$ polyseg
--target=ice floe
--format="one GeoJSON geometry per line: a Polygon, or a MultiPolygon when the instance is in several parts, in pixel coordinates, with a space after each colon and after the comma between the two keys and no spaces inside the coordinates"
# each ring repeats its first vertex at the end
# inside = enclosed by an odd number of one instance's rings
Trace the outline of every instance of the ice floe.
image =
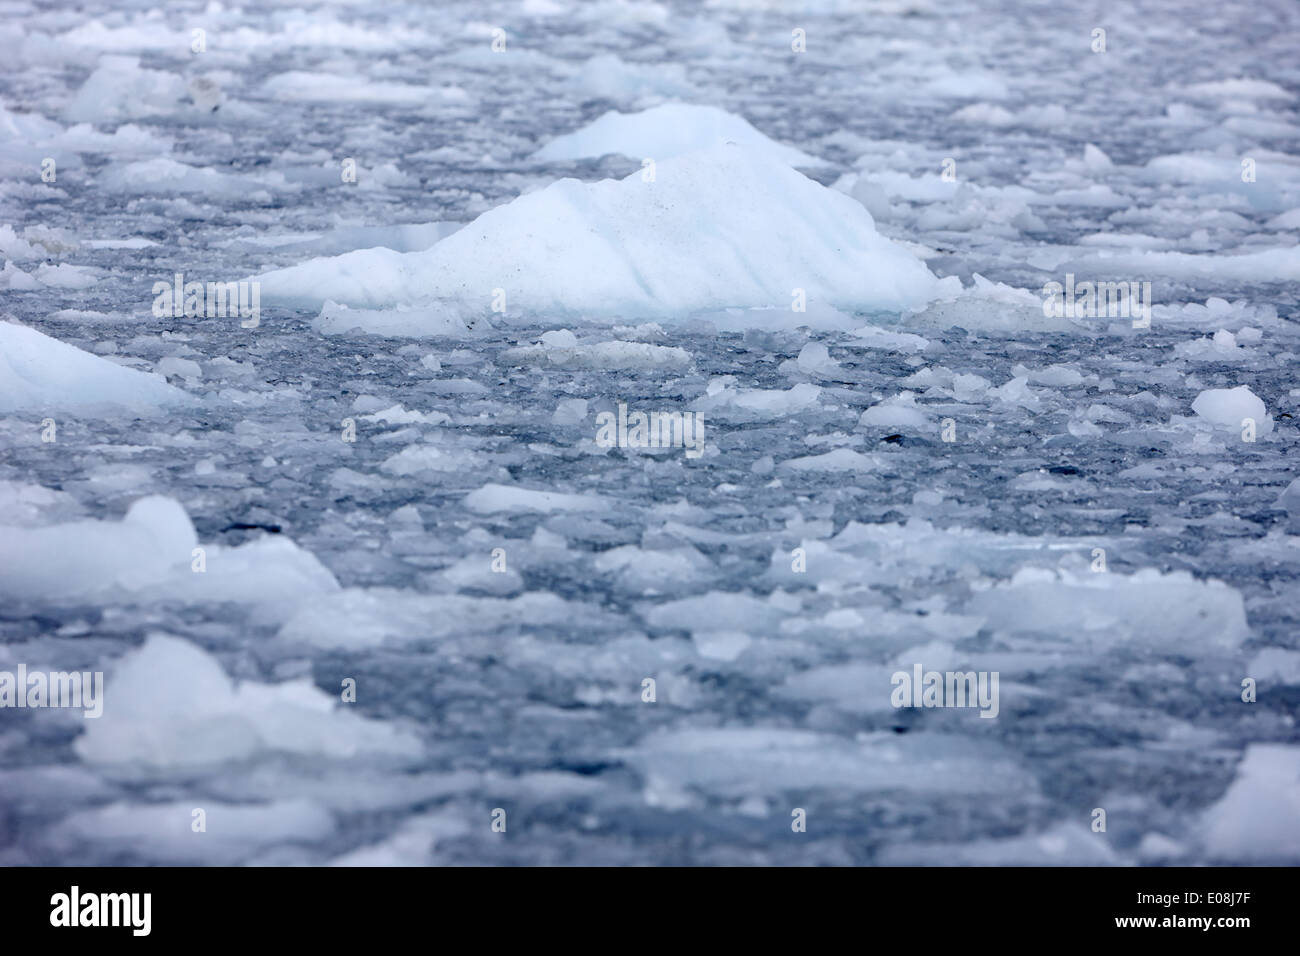
{"type": "Polygon", "coordinates": [[[74,347],[30,328],[13,323],[0,321],[0,412],[23,411],[50,415],[144,413],[158,414],[164,407],[190,405],[195,401],[189,394],[167,383],[162,377],[122,366],[74,347]]]}
{"type": "MultiPolygon", "coordinates": [[[[264,273],[259,277],[264,301],[307,307],[332,302],[360,309],[413,304],[442,315],[481,319],[495,315],[526,317],[587,316],[678,320],[685,315],[734,307],[773,307],[787,310],[781,325],[803,325],[795,301],[815,302],[839,309],[894,312],[922,306],[944,287],[921,262],[879,234],[867,212],[854,201],[811,180],[777,160],[734,146],[725,145],[660,162],[652,182],[635,173],[623,180],[588,184],[566,179],[490,211],[425,252],[402,254],[378,248],[264,273]]],[[[342,321],[393,334],[393,323],[358,313],[342,321]]],[[[429,334],[445,334],[445,319],[429,321],[429,334]]],[[[414,334],[416,321],[402,323],[414,334]]]]}

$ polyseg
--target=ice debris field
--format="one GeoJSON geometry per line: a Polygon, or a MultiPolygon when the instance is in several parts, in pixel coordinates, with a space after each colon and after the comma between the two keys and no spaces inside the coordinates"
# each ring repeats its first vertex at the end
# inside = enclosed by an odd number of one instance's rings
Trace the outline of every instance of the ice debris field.
{"type": "Polygon", "coordinates": [[[0,864],[1300,864],[1300,484],[1295,467],[1300,409],[1300,7],[1286,0],[1222,6],[1135,0],[1096,14],[1053,4],[873,0],[800,4],[632,0],[223,6],[219,3],[49,5],[9,0],[0,28],[0,864]],[[930,673],[972,675],[966,706],[922,692],[930,673]],[[55,706],[57,674],[87,675],[80,706],[55,706]]]}

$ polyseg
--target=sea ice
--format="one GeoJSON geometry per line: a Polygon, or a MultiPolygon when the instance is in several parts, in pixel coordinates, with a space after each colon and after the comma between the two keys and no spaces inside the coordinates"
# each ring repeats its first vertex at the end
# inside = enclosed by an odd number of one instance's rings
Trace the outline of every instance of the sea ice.
{"type": "Polygon", "coordinates": [[[648,158],[659,164],[665,159],[730,143],[750,153],[761,153],[777,161],[800,167],[825,166],[824,161],[794,148],[776,142],[761,133],[743,118],[712,106],[669,103],[631,114],[610,111],[580,130],[557,137],[536,152],[532,158],[541,162],[567,161],[619,153],[640,160],[648,158]]]}
{"type": "MultiPolygon", "coordinates": [[[[409,303],[442,315],[478,319],[500,314],[519,318],[610,317],[674,320],[702,311],[765,306],[786,310],[782,324],[792,328],[804,323],[800,303],[824,303],[838,309],[893,312],[920,307],[945,288],[920,261],[879,234],[869,214],[852,199],[820,185],[781,162],[736,146],[726,145],[660,162],[653,182],[636,173],[622,180],[587,184],[567,179],[492,210],[424,252],[402,254],[378,248],[265,273],[259,277],[264,302],[317,308],[327,300],[364,310],[409,303]]],[[[359,312],[343,321],[391,334],[404,328],[415,334],[417,322],[393,323],[359,312]]],[[[446,321],[430,321],[428,334],[446,334],[446,321]]]]}
{"type": "Polygon", "coordinates": [[[160,376],[127,368],[88,353],[27,327],[8,322],[0,322],[0,412],[28,411],[58,417],[65,414],[118,413],[126,411],[158,414],[161,407],[192,404],[194,400],[186,393],[170,385],[160,376]]]}
{"type": "Polygon", "coordinates": [[[389,757],[408,758],[421,753],[419,741],[393,724],[364,718],[339,706],[338,698],[316,688],[308,679],[272,684],[231,680],[215,657],[185,639],[155,633],[138,649],[125,656],[112,671],[102,718],[86,722],[85,733],[74,742],[74,750],[88,763],[167,768],[202,766],[252,758],[267,753],[290,753],[338,759],[389,757]]]}
{"type": "Polygon", "coordinates": [[[1242,429],[1244,419],[1254,421],[1257,435],[1267,435],[1273,431],[1274,423],[1272,416],[1268,414],[1264,402],[1250,390],[1248,386],[1243,385],[1228,389],[1209,389],[1202,391],[1192,403],[1192,409],[1200,418],[1215,426],[1235,430],[1242,429]]]}
{"type": "Polygon", "coordinates": [[[1206,850],[1212,858],[1240,863],[1293,862],[1300,854],[1300,747],[1275,744],[1254,744],[1249,746],[1238,768],[1236,777],[1222,798],[1207,809],[1204,816],[1206,850]]]}

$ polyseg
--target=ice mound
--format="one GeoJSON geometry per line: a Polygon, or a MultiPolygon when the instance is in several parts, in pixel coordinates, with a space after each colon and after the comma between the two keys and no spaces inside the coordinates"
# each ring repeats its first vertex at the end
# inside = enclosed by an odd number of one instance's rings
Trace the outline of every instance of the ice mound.
{"type": "Polygon", "coordinates": [[[813,167],[826,165],[825,161],[774,141],[757,130],[745,119],[712,106],[677,103],[668,103],[635,113],[627,114],[610,111],[581,129],[554,139],[535,153],[533,159],[542,162],[566,161],[617,154],[660,162],[665,159],[710,148],[721,144],[732,143],[749,153],[759,153],[792,166],[813,167]]]}
{"type": "Polygon", "coordinates": [[[300,598],[338,590],[338,583],[313,555],[280,536],[263,538],[235,548],[204,545],[204,572],[195,572],[196,532],[184,508],[172,498],[155,495],[136,500],[121,521],[80,520],[34,528],[0,526],[0,597],[73,601],[119,590],[134,593],[141,599],[250,603],[277,606],[286,614],[292,611],[291,595],[300,598]]]}
{"type": "Polygon", "coordinates": [[[1112,572],[1076,574],[1027,567],[1016,573],[1011,582],[974,594],[966,610],[984,616],[990,628],[999,632],[1072,635],[1100,646],[1130,646],[1191,654],[1236,648],[1249,634],[1242,596],[1235,589],[1217,581],[1199,581],[1186,572],[1163,574],[1153,569],[1143,569],[1130,576],[1112,572]]]}
{"type": "Polygon", "coordinates": [[[776,420],[818,408],[822,387],[808,383],[797,383],[787,390],[775,389],[748,389],[736,387],[734,376],[723,376],[711,380],[707,385],[705,395],[696,401],[693,406],[696,410],[708,412],[711,417],[736,422],[754,422],[776,420]]]}
{"type": "MultiPolygon", "coordinates": [[[[869,213],[853,199],[817,184],[778,160],[737,146],[720,146],[660,163],[652,183],[636,173],[622,180],[586,184],[568,178],[490,211],[426,251],[405,254],[373,249],[261,274],[263,300],[297,307],[319,307],[327,300],[365,310],[408,303],[469,317],[490,317],[494,302],[504,305],[507,318],[628,317],[675,320],[705,311],[764,306],[784,310],[782,325],[802,326],[805,314],[791,307],[797,298],[846,310],[896,312],[922,306],[943,286],[918,259],[879,234],[869,213]]],[[[347,319],[367,329],[365,316],[347,319]]]]}
{"type": "Polygon", "coordinates": [[[81,350],[27,327],[0,321],[0,412],[29,411],[57,415],[75,411],[79,413],[129,410],[138,413],[155,411],[159,406],[189,404],[194,399],[159,376],[124,367],[81,350]]]}
{"type": "Polygon", "coordinates": [[[130,119],[170,114],[179,110],[187,96],[186,84],[178,75],[168,72],[140,68],[138,57],[111,55],[102,57],[97,68],[65,107],[64,116],[75,122],[110,124],[130,119]]]}
{"type": "Polygon", "coordinates": [[[937,417],[916,404],[914,392],[904,391],[864,410],[859,419],[859,425],[865,427],[908,428],[925,428],[933,426],[937,427],[937,417]]]}
{"type": "Polygon", "coordinates": [[[1245,385],[1229,389],[1210,389],[1202,391],[1192,403],[1192,408],[1198,417],[1217,427],[1240,430],[1244,419],[1248,418],[1255,422],[1258,436],[1272,433],[1274,422],[1263,401],[1245,385]]]}
{"type": "Polygon", "coordinates": [[[227,603],[251,605],[259,620],[278,621],[292,613],[296,606],[339,590],[339,585],[333,575],[313,554],[282,535],[268,535],[236,547],[204,545],[206,569],[203,573],[195,573],[189,560],[148,588],[148,597],[159,601],[175,600],[197,603],[227,603]]]}
{"type": "Polygon", "coordinates": [[[422,750],[417,740],[389,725],[340,710],[337,698],[318,689],[307,679],[277,684],[232,681],[215,657],[183,639],[154,634],[138,649],[127,655],[112,672],[107,683],[103,717],[87,723],[85,732],[73,745],[78,755],[88,763],[144,766],[158,768],[201,766],[247,759],[266,752],[300,754],[338,759],[365,756],[412,757],[422,750]]]}
{"type": "Polygon", "coordinates": [[[1237,862],[1300,864],[1300,747],[1271,744],[1257,744],[1249,746],[1238,769],[1236,778],[1221,799],[1207,810],[1204,817],[1206,849],[1212,858],[1237,862]]]}
{"type": "Polygon", "coordinates": [[[160,496],[150,496],[134,502],[121,522],[85,520],[35,529],[5,528],[0,537],[0,592],[10,597],[72,594],[116,586],[130,589],[163,578],[177,562],[188,562],[198,539],[188,516],[177,501],[160,496]]]}

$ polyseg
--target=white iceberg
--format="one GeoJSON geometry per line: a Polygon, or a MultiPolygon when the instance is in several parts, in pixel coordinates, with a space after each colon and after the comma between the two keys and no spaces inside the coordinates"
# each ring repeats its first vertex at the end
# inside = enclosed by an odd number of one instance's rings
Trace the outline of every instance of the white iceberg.
{"type": "MultiPolygon", "coordinates": [[[[448,327],[440,320],[423,329],[422,316],[451,314],[485,318],[504,305],[506,318],[625,317],[669,320],[729,308],[775,307],[787,328],[808,324],[797,301],[854,311],[898,312],[924,306],[943,286],[921,261],[877,232],[870,214],[852,198],[826,188],[771,157],[741,147],[725,145],[660,163],[651,183],[638,172],[622,180],[588,184],[567,178],[488,212],[426,251],[403,254],[375,248],[268,272],[259,277],[263,299],[276,304],[318,308],[328,301],[362,310],[419,304],[409,323],[376,325],[388,334],[433,334],[448,327]]],[[[368,331],[374,316],[358,311],[346,321],[368,331]]]]}

